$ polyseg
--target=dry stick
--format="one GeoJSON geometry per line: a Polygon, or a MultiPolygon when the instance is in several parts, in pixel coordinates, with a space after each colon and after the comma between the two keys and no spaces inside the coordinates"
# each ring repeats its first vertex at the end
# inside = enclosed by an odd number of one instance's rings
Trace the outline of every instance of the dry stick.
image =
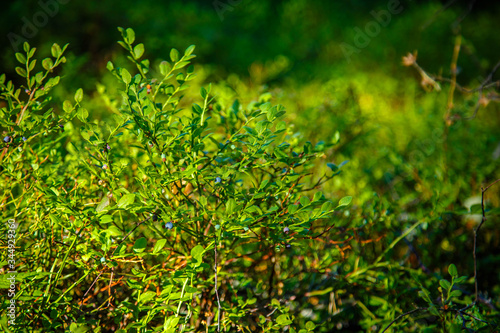
{"type": "Polygon", "coordinates": [[[492,186],[498,182],[500,181],[500,179],[497,179],[497,180],[490,184],[486,187],[485,188],[481,188],[481,199],[482,217],[481,221],[477,228],[474,231],[473,255],[474,267],[474,271],[475,293],[475,299],[474,304],[477,303],[478,299],[478,291],[477,268],[477,252],[476,254],[477,246],[477,236],[480,229],[483,224],[486,220],[484,202],[484,195],[487,190],[492,186]]]}

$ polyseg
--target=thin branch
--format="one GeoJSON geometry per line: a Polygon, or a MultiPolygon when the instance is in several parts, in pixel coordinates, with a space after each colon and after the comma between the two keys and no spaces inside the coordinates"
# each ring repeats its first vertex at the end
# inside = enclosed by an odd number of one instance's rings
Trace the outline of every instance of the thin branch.
{"type": "Polygon", "coordinates": [[[215,271],[214,279],[215,285],[215,291],[217,302],[218,309],[217,314],[217,332],[220,332],[220,328],[221,308],[220,299],[218,291],[217,283],[218,273],[217,249],[217,238],[216,236],[214,247],[214,251],[215,263],[214,267],[215,271]]]}
{"type": "Polygon", "coordinates": [[[391,322],[381,333],[382,333],[386,332],[389,328],[401,318],[413,313],[424,310],[429,310],[426,308],[417,308],[407,312],[400,315],[391,322]]]}
{"type": "Polygon", "coordinates": [[[477,267],[477,236],[480,229],[486,220],[485,210],[484,203],[484,195],[487,190],[492,186],[500,181],[500,179],[497,179],[497,180],[493,182],[484,188],[481,188],[481,200],[482,218],[480,223],[478,226],[474,231],[473,255],[474,267],[474,272],[475,294],[475,300],[474,304],[478,302],[478,290],[477,267]]]}
{"type": "MultiPolygon", "coordinates": [[[[495,73],[500,67],[500,60],[494,67],[487,77],[478,88],[477,90],[479,93],[478,101],[477,101],[473,115],[468,119],[472,119],[476,117],[478,111],[481,104],[482,94],[485,87],[489,84],[493,83],[492,80],[493,76],[495,73]]],[[[496,85],[499,82],[495,82],[496,85]]]]}

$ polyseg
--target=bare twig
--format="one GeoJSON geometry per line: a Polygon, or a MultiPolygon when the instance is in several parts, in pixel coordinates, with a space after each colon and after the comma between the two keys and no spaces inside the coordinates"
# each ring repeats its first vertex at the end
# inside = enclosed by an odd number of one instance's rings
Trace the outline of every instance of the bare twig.
{"type": "Polygon", "coordinates": [[[437,16],[443,12],[448,8],[455,2],[458,0],[450,0],[441,8],[427,21],[421,26],[421,30],[423,30],[427,28],[436,18],[437,16]]]}
{"type": "Polygon", "coordinates": [[[497,180],[493,182],[484,188],[481,188],[481,200],[482,218],[480,223],[476,229],[474,231],[473,255],[474,267],[474,272],[475,294],[475,300],[474,304],[478,302],[478,290],[477,267],[477,236],[480,229],[486,220],[484,202],[484,195],[487,190],[492,186],[498,182],[500,181],[500,179],[497,179],[497,180]]]}
{"type": "Polygon", "coordinates": [[[483,90],[487,87],[493,83],[497,86],[498,82],[492,82],[493,75],[494,75],[496,71],[500,68],[500,60],[494,67],[493,69],[486,78],[477,89],[479,93],[478,101],[477,101],[473,115],[468,119],[474,119],[477,114],[478,111],[481,104],[481,101],[483,97],[483,90]]]}
{"type": "Polygon", "coordinates": [[[427,308],[419,308],[421,307],[417,308],[407,312],[400,315],[391,322],[381,333],[383,333],[387,331],[390,327],[400,319],[408,315],[419,311],[428,310],[427,308]]]}

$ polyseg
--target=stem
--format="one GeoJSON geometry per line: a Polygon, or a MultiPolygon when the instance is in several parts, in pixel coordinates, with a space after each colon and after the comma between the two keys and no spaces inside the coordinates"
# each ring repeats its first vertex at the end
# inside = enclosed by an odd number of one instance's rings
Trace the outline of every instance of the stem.
{"type": "Polygon", "coordinates": [[[475,302],[473,303],[477,303],[479,295],[478,289],[477,268],[477,236],[480,229],[486,220],[484,202],[484,195],[487,190],[492,186],[498,182],[500,181],[500,179],[497,179],[497,180],[493,182],[484,188],[481,188],[481,199],[482,217],[481,221],[477,228],[474,231],[473,255],[474,267],[474,272],[475,294],[475,302]]]}
{"type": "Polygon", "coordinates": [[[217,282],[218,274],[217,252],[217,238],[214,245],[214,249],[215,265],[214,267],[215,271],[214,279],[215,285],[215,291],[217,302],[218,309],[217,316],[217,332],[220,332],[220,327],[221,309],[220,298],[218,292],[217,282]]]}
{"type": "Polygon", "coordinates": [[[185,289],[186,286],[189,279],[189,277],[186,277],[186,279],[184,283],[182,288],[181,295],[177,311],[176,316],[177,317],[179,316],[180,310],[182,303],[182,298],[184,297],[185,289]]]}

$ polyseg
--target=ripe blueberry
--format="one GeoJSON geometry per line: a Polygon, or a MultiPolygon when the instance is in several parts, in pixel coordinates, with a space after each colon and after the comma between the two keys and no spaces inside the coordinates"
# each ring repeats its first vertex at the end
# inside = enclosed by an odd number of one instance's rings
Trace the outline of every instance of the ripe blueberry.
{"type": "Polygon", "coordinates": [[[102,256],[100,260],[101,262],[102,263],[103,263],[107,260],[103,257],[102,256]]]}
{"type": "Polygon", "coordinates": [[[284,227],[283,232],[286,234],[288,234],[290,230],[288,227],[284,227]]]}
{"type": "Polygon", "coordinates": [[[222,181],[223,180],[219,177],[216,177],[215,180],[216,185],[217,183],[221,183],[222,181]]]}
{"type": "Polygon", "coordinates": [[[7,137],[4,137],[3,141],[6,143],[10,141],[11,137],[10,139],[10,136],[5,136],[7,137]]]}
{"type": "Polygon", "coordinates": [[[155,221],[159,220],[158,219],[158,216],[155,214],[152,215],[152,220],[155,221]]]}
{"type": "Polygon", "coordinates": [[[290,244],[286,244],[286,248],[289,249],[291,248],[291,245],[290,244]]]}
{"type": "Polygon", "coordinates": [[[173,228],[173,224],[170,220],[170,222],[168,222],[165,224],[165,228],[169,230],[171,230],[173,228]]]}

